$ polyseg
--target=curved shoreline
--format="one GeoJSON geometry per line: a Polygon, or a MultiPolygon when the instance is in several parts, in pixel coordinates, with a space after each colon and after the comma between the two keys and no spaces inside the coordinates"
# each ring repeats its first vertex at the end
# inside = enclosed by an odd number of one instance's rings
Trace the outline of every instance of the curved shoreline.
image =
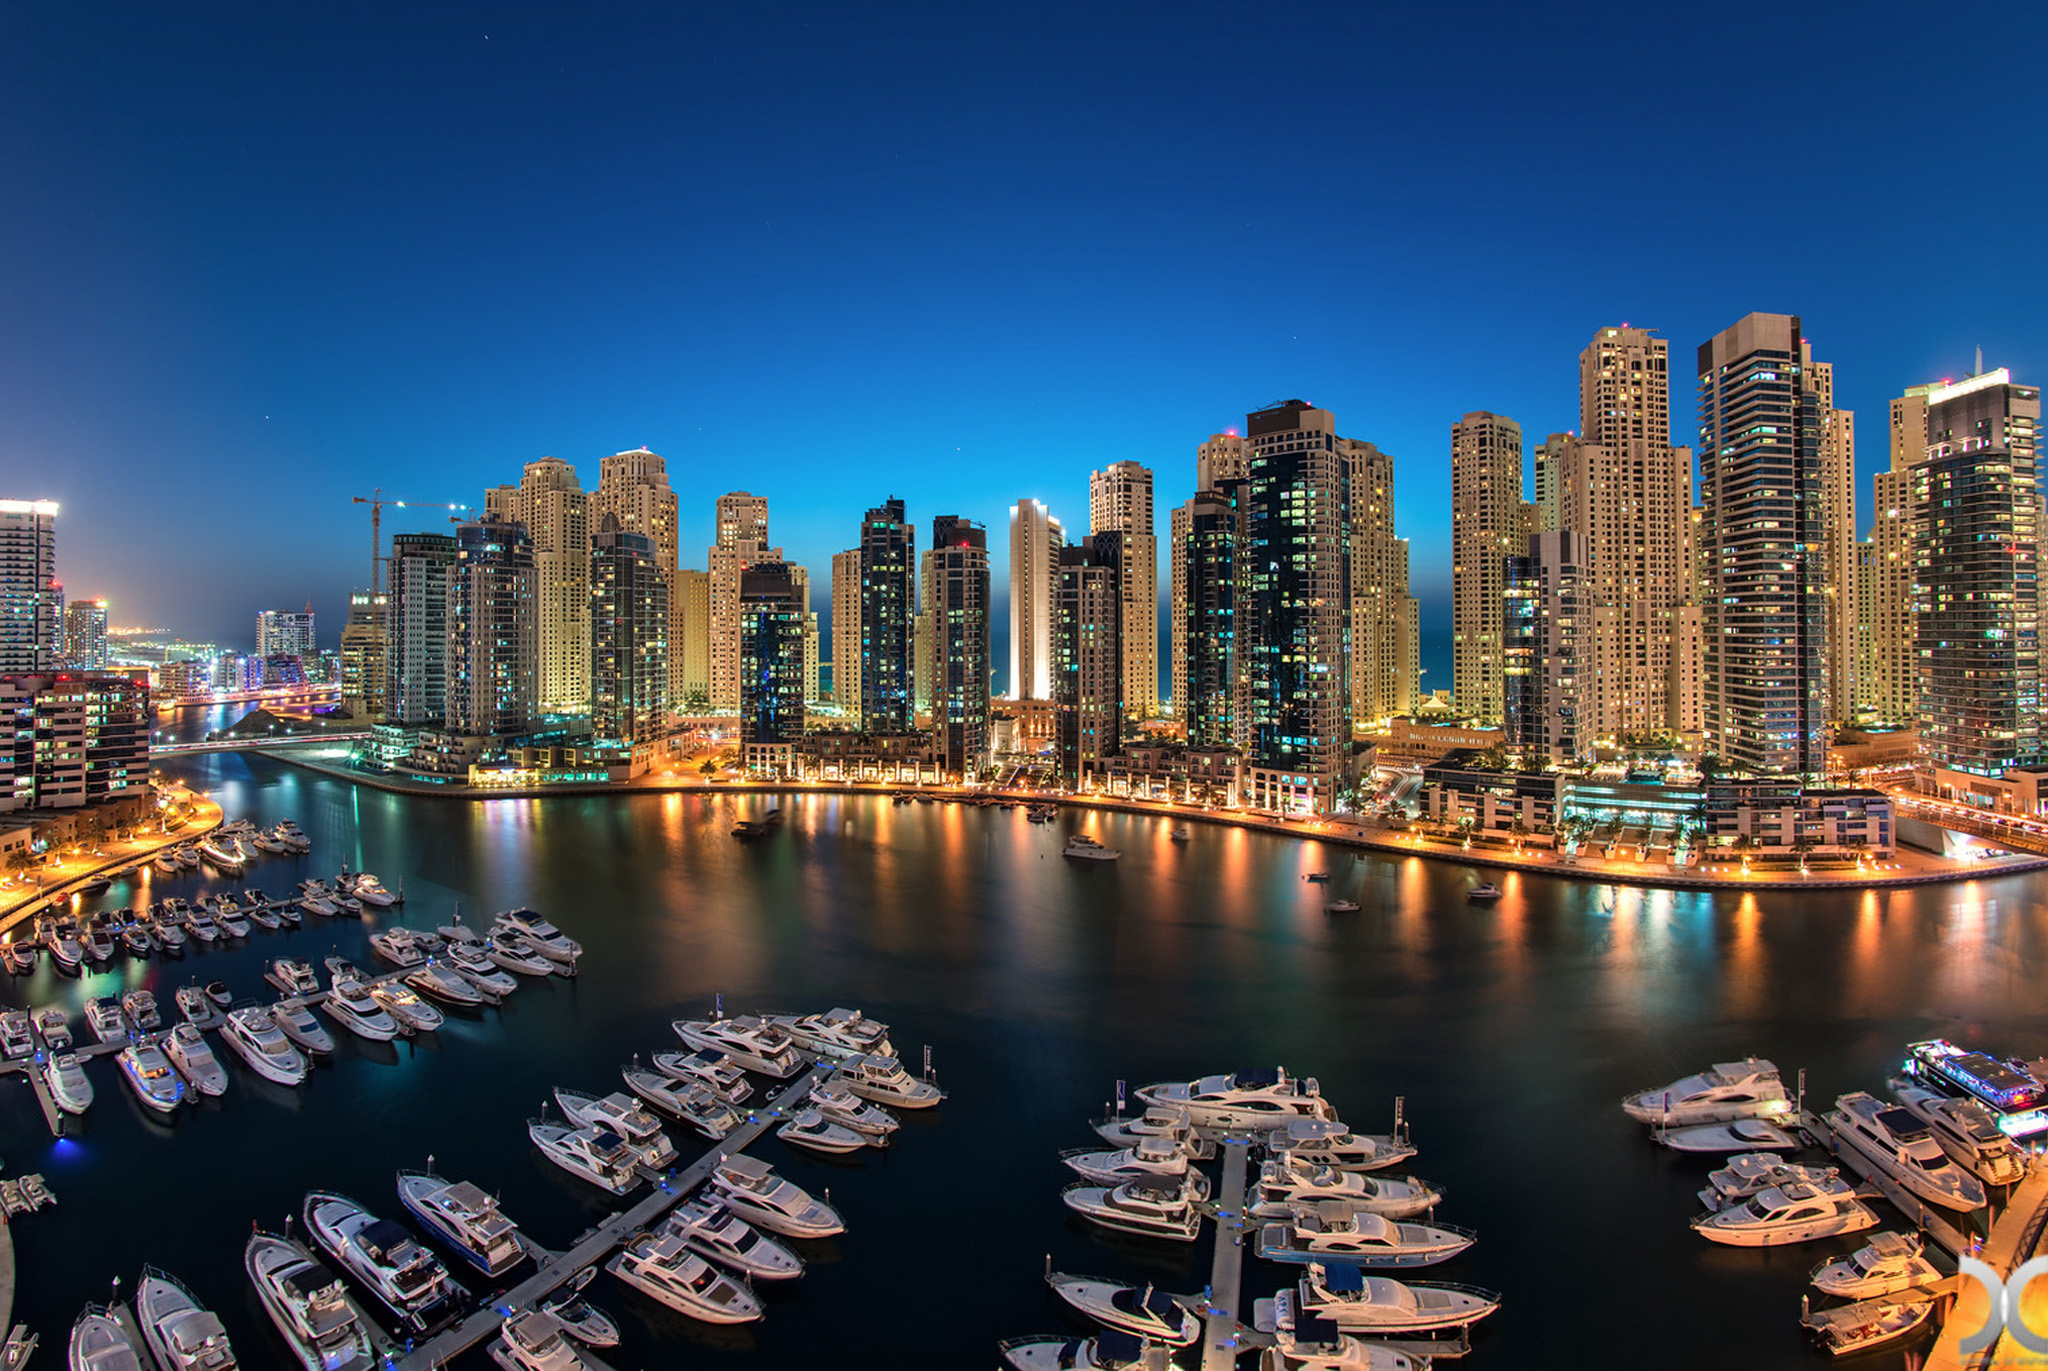
{"type": "MultiPolygon", "coordinates": [[[[1335,825],[1331,820],[1288,822],[1110,797],[1051,796],[990,791],[973,793],[1016,801],[1196,822],[1317,841],[1391,857],[1412,858],[1607,885],[1725,892],[1876,889],[1961,882],[2048,870],[2048,857],[2014,856],[1994,863],[1882,874],[1798,874],[1775,872],[1725,876],[1628,866],[1617,871],[1601,858],[1583,859],[1591,865],[1463,849],[1403,835],[1369,836],[1368,831],[1350,824],[1318,830],[1312,824],[1335,825]]],[[[468,801],[673,794],[736,794],[811,793],[885,797],[900,786],[888,783],[663,780],[658,783],[582,784],[497,790],[403,782],[354,772],[290,754],[288,746],[261,754],[330,778],[406,796],[468,801]]]]}

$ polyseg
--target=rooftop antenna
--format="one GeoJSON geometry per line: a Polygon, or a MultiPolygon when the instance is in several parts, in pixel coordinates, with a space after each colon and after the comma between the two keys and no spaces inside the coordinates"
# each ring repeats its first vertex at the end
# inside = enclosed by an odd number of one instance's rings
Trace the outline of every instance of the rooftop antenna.
{"type": "Polygon", "coordinates": [[[1978,345],[1975,351],[1975,370],[1972,375],[1982,375],[1984,372],[1984,365],[1982,347],[1978,345]]]}

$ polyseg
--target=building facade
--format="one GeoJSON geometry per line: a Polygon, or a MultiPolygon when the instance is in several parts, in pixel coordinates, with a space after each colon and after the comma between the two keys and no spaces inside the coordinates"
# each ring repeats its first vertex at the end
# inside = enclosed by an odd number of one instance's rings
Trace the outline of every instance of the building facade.
{"type": "Polygon", "coordinates": [[[1066,545],[1064,528],[1040,501],[1027,499],[1018,501],[1010,511],[1010,624],[1008,689],[1011,699],[1053,699],[1053,601],[1060,568],[1059,555],[1066,545]]]}
{"type": "Polygon", "coordinates": [[[532,548],[535,575],[540,712],[582,715],[590,710],[590,502],[571,463],[551,456],[526,464],[518,487],[500,487],[494,498],[486,498],[487,509],[509,511],[509,518],[526,529],[532,548]]]}
{"type": "Polygon", "coordinates": [[[67,671],[42,674],[0,674],[0,813],[28,809],[70,809],[127,798],[147,791],[150,774],[151,705],[148,683],[139,673],[67,671]]]}
{"type": "Polygon", "coordinates": [[[680,679],[683,692],[675,704],[680,710],[695,711],[708,708],[710,681],[710,578],[707,570],[679,569],[676,576],[677,593],[681,601],[680,607],[672,606],[671,617],[681,636],[671,641],[671,653],[681,657],[680,679]]]}
{"type": "Polygon", "coordinates": [[[1178,618],[1173,627],[1174,655],[1180,665],[1175,700],[1190,746],[1231,747],[1239,744],[1241,659],[1238,626],[1240,578],[1239,550],[1243,535],[1243,478],[1229,478],[1220,489],[1203,490],[1175,511],[1176,541],[1173,551],[1174,580],[1180,585],[1178,618]]]}
{"type": "Polygon", "coordinates": [[[68,670],[101,671],[108,668],[108,605],[104,599],[81,599],[67,603],[64,613],[64,658],[68,670]]]}
{"type": "Polygon", "coordinates": [[[591,713],[594,738],[621,743],[643,743],[658,739],[667,732],[669,669],[668,635],[671,619],[668,597],[672,575],[664,574],[659,550],[652,536],[626,530],[616,513],[606,512],[591,544],[591,713]]]}
{"type": "Polygon", "coordinates": [[[61,589],[56,576],[56,523],[59,506],[53,501],[0,500],[0,673],[42,673],[56,668],[61,632],[61,589]]]}
{"type": "Polygon", "coordinates": [[[989,757],[991,665],[990,572],[983,526],[960,516],[938,516],[933,519],[931,548],[927,560],[926,604],[931,628],[931,711],[934,740],[940,764],[949,773],[975,778],[989,757]]]}
{"type": "Polygon", "coordinates": [[[487,519],[462,525],[456,533],[456,559],[449,577],[446,617],[448,682],[445,727],[451,734],[504,738],[530,733],[539,715],[537,578],[530,540],[523,525],[487,519]]]}
{"type": "Polygon", "coordinates": [[[310,662],[316,654],[314,613],[309,606],[303,613],[270,610],[258,612],[256,629],[256,654],[265,657],[294,657],[310,662]]]}
{"type": "Polygon", "coordinates": [[[802,589],[793,567],[780,561],[755,561],[741,573],[739,637],[740,657],[740,736],[750,770],[786,765],[783,749],[791,758],[805,727],[805,608],[802,589]]]}
{"type": "Polygon", "coordinates": [[[1126,680],[1122,626],[1123,598],[1120,580],[1126,559],[1122,533],[1095,533],[1080,546],[1060,551],[1053,640],[1057,773],[1065,784],[1074,786],[1120,750],[1125,706],[1122,698],[1126,680]]]}
{"type": "Polygon", "coordinates": [[[1453,689],[1458,710],[1488,726],[1498,725],[1502,716],[1501,606],[1506,558],[1518,551],[1525,528],[1522,496],[1522,433],[1516,421],[1490,412],[1474,411],[1454,423],[1451,434],[1453,646],[1453,689]]]}
{"type": "Polygon", "coordinates": [[[1152,471],[1135,461],[1122,461],[1090,474],[1090,532],[1115,532],[1125,535],[1122,541],[1125,563],[1120,572],[1124,627],[1125,707],[1134,718],[1153,718],[1159,713],[1157,553],[1152,471]]]}
{"type": "Polygon", "coordinates": [[[389,560],[387,717],[393,722],[412,727],[440,727],[446,719],[448,683],[448,610],[450,581],[456,558],[456,540],[450,535],[432,533],[404,533],[392,537],[389,560]]]}
{"type": "Polygon", "coordinates": [[[708,551],[709,599],[707,632],[709,704],[713,712],[730,713],[740,706],[740,581],[744,568],[756,561],[781,561],[780,550],[768,547],[768,499],[742,491],[718,497],[715,510],[715,542],[708,551]]]}
{"type": "Polygon", "coordinates": [[[1394,459],[1369,442],[1338,439],[1340,453],[1348,464],[1351,581],[1352,719],[1358,727],[1378,722],[1414,708],[1418,682],[1408,668],[1413,654],[1407,638],[1417,611],[1409,594],[1407,544],[1394,535],[1394,459]]]}
{"type": "Polygon", "coordinates": [[[388,638],[385,624],[389,609],[388,596],[357,588],[350,593],[348,618],[340,637],[340,681],[342,706],[356,720],[367,723],[381,723],[387,718],[390,666],[388,638]]]}
{"type": "Polygon", "coordinates": [[[862,728],[877,735],[906,733],[916,725],[916,698],[914,624],[918,614],[918,568],[915,526],[908,521],[904,501],[893,497],[866,512],[862,523],[858,655],[850,669],[857,674],[862,728]]]}
{"type": "Polygon", "coordinates": [[[608,517],[617,519],[621,531],[647,537],[664,580],[671,620],[664,632],[669,646],[665,695],[672,708],[686,698],[682,658],[675,645],[680,641],[682,598],[676,581],[680,565],[679,514],[677,495],[671,487],[664,458],[643,446],[600,459],[598,486],[590,493],[588,517],[591,530],[602,530],[608,517]]]}
{"type": "Polygon", "coordinates": [[[832,698],[835,706],[853,720],[861,719],[861,654],[862,550],[857,547],[834,554],[832,561],[832,698]]]}
{"type": "Polygon", "coordinates": [[[1504,741],[1509,748],[1562,765],[1581,756],[1580,628],[1581,624],[1582,540],[1573,532],[1561,530],[1529,535],[1524,554],[1508,559],[1505,572],[1503,641],[1504,741]]]}

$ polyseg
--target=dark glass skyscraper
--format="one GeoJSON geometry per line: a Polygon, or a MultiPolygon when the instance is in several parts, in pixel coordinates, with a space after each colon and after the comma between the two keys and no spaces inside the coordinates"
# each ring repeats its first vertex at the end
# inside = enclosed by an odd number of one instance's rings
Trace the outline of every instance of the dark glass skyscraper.
{"type": "Polygon", "coordinates": [[[1176,702],[1186,719],[1188,743],[1196,746],[1220,747],[1237,745],[1239,648],[1236,622],[1244,482],[1226,479],[1217,490],[1198,491],[1184,508],[1184,545],[1173,551],[1181,563],[1184,586],[1184,621],[1173,626],[1180,643],[1185,679],[1185,699],[1176,702]]]}
{"type": "Polygon", "coordinates": [[[858,670],[862,728],[871,733],[904,733],[914,726],[912,659],[913,621],[917,611],[915,527],[907,521],[904,501],[893,497],[865,514],[861,533],[860,659],[857,665],[834,663],[834,673],[858,670]]]}
{"type": "Polygon", "coordinates": [[[972,778],[988,758],[991,676],[990,576],[984,527],[961,516],[936,516],[933,521],[931,550],[928,559],[927,607],[933,631],[932,660],[934,676],[930,707],[939,763],[944,770],[972,778]]]}
{"type": "Polygon", "coordinates": [[[488,519],[462,525],[458,531],[456,560],[449,581],[447,614],[448,732],[472,736],[512,737],[529,732],[538,714],[537,580],[531,542],[522,526],[488,519]]]}
{"type": "Polygon", "coordinates": [[[1087,775],[1093,764],[1120,751],[1127,676],[1123,613],[1125,606],[1121,578],[1131,534],[1100,531],[1058,554],[1058,572],[1052,611],[1052,690],[1055,703],[1058,771],[1065,784],[1076,785],[1087,775]]]}
{"type": "Polygon", "coordinates": [[[739,584],[740,638],[739,644],[741,744],[794,744],[801,738],[805,724],[805,599],[795,567],[783,562],[755,562],[741,571],[739,584]]]}
{"type": "Polygon", "coordinates": [[[608,512],[591,540],[592,728],[596,738],[628,743],[648,741],[660,736],[667,712],[669,599],[667,578],[663,573],[655,541],[648,535],[623,531],[618,515],[608,512]]]}

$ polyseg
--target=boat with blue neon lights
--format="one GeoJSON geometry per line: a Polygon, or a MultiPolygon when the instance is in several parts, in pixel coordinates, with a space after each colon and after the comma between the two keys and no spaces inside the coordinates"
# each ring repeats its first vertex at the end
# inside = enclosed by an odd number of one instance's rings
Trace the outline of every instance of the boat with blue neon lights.
{"type": "Polygon", "coordinates": [[[2001,1130],[2011,1137],[2028,1136],[2048,1130],[2048,1084],[2031,1069],[2016,1062],[2003,1061],[1981,1052],[1969,1051],[1941,1038],[1911,1043],[1903,1066],[1908,1075],[1948,1093],[1975,1099],[1992,1111],[2001,1130]]]}

